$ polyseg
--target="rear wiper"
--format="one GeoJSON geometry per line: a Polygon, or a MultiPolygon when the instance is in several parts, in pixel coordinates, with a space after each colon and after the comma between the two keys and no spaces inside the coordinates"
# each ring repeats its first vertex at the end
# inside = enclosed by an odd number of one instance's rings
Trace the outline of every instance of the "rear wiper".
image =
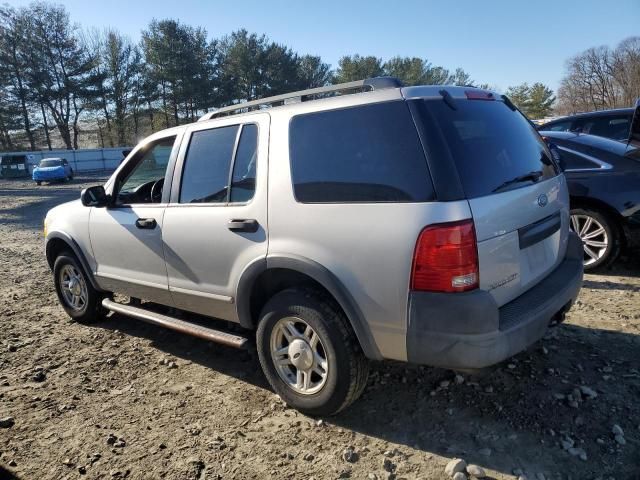
{"type": "Polygon", "coordinates": [[[444,101],[447,106],[453,110],[457,110],[457,107],[455,102],[453,98],[448,91],[447,91],[443,89],[439,91],[439,93],[443,98],[444,101]]]}
{"type": "Polygon", "coordinates": [[[506,181],[491,191],[495,193],[504,189],[504,188],[516,183],[522,183],[520,182],[530,181],[537,182],[542,175],[543,175],[542,171],[534,171],[518,176],[510,180],[506,181]]]}

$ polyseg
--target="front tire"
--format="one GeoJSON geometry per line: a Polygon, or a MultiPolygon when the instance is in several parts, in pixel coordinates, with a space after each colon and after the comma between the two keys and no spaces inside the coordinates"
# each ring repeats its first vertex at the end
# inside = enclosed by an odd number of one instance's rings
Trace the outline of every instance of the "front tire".
{"type": "Polygon", "coordinates": [[[609,266],[616,260],[620,253],[621,247],[621,235],[616,223],[610,216],[603,213],[601,211],[585,207],[572,209],[570,213],[571,217],[571,228],[581,239],[583,243],[584,253],[584,270],[588,272],[603,269],[609,266]]]}
{"type": "Polygon", "coordinates": [[[103,310],[101,304],[104,294],[94,289],[84,270],[72,252],[64,251],[56,258],[53,270],[55,288],[60,303],[68,315],[77,322],[84,323],[91,323],[103,318],[103,310]]]}
{"type": "Polygon", "coordinates": [[[356,400],[365,388],[369,369],[369,364],[342,310],[331,298],[316,290],[291,288],[278,293],[268,301],[262,310],[257,332],[257,347],[260,363],[269,383],[279,396],[290,406],[309,415],[332,415],[338,413],[356,400]]]}

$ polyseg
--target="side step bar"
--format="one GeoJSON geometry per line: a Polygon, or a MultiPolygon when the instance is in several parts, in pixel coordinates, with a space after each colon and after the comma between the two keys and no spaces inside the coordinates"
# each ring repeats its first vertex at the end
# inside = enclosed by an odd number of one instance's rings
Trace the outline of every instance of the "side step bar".
{"type": "Polygon", "coordinates": [[[219,330],[209,328],[179,319],[147,310],[143,308],[135,306],[120,304],[106,297],[102,302],[102,306],[111,311],[132,317],[145,322],[163,327],[228,346],[241,349],[246,347],[248,340],[247,338],[239,336],[219,330]]]}

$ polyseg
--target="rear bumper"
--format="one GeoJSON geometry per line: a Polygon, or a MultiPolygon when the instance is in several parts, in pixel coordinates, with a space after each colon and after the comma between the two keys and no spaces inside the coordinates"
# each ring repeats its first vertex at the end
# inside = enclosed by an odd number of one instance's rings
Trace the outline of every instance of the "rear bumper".
{"type": "Polygon", "coordinates": [[[583,246],[577,235],[570,233],[566,257],[563,262],[542,281],[519,297],[498,308],[490,294],[480,290],[456,294],[420,292],[411,292],[409,306],[409,324],[407,334],[407,355],[408,362],[455,369],[477,369],[495,364],[525,349],[543,336],[554,316],[569,309],[575,300],[582,285],[583,273],[583,246]]]}

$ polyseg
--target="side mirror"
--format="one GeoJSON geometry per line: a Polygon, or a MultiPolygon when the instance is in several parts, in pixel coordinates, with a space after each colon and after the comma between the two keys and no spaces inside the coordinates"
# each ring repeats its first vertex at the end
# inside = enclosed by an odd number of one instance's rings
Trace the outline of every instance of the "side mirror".
{"type": "Polygon", "coordinates": [[[106,193],[104,187],[101,185],[96,185],[82,190],[81,195],[81,201],[84,206],[91,207],[104,207],[108,205],[109,201],[109,197],[106,193]]]}
{"type": "Polygon", "coordinates": [[[632,144],[637,147],[640,147],[640,97],[636,102],[635,110],[632,119],[629,132],[629,136],[627,144],[632,144]]]}

